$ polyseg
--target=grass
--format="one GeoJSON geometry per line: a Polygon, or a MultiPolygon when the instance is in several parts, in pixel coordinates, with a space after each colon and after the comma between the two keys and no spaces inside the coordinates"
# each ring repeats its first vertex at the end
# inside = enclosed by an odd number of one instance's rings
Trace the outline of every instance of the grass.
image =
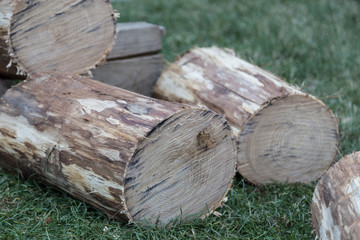
{"type": "MultiPolygon", "coordinates": [[[[146,21],[165,26],[167,31],[163,44],[163,55],[170,62],[187,50],[195,46],[205,47],[213,45],[232,48],[243,58],[276,74],[292,84],[300,86],[307,92],[320,98],[332,109],[339,119],[341,134],[341,142],[338,159],[344,155],[360,149],[360,14],[360,1],[356,0],[305,0],[301,1],[279,0],[268,1],[264,0],[245,1],[235,0],[186,0],[180,1],[168,0],[145,1],[141,0],[116,0],[114,5],[122,15],[119,21],[146,21]]],[[[232,190],[228,193],[229,202],[219,211],[223,216],[212,216],[169,229],[156,229],[108,220],[103,214],[85,204],[47,186],[41,185],[32,179],[24,180],[15,175],[0,171],[0,239],[313,239],[309,209],[315,184],[307,185],[271,185],[260,187],[252,186],[238,176],[232,190]]]]}

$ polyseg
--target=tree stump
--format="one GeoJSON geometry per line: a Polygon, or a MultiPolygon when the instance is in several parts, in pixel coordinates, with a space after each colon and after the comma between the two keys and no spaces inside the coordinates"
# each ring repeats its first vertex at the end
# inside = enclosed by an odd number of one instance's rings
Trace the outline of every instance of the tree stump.
{"type": "Polygon", "coordinates": [[[0,165],[8,169],[17,169],[22,176],[32,175],[101,210],[111,218],[138,221],[146,220],[152,223],[162,222],[167,223],[181,215],[185,217],[201,212],[205,214],[220,206],[231,184],[235,173],[236,155],[236,146],[229,126],[224,118],[208,109],[166,102],[149,98],[80,76],[32,74],[25,81],[8,90],[0,102],[0,165]]]}
{"type": "Polygon", "coordinates": [[[56,71],[70,73],[82,73],[87,71],[105,58],[110,51],[114,42],[115,30],[115,19],[110,1],[99,1],[91,0],[87,1],[77,0],[64,0],[60,1],[42,0],[27,1],[23,0],[16,1],[12,0],[0,0],[0,52],[1,56],[0,65],[0,75],[17,77],[16,74],[23,74],[29,72],[56,71]],[[11,62],[17,63],[13,67],[11,62]]]}
{"type": "Polygon", "coordinates": [[[360,235],[360,152],[357,152],[345,157],[338,162],[324,174],[317,184],[314,194],[311,209],[313,227],[315,230],[318,238],[323,240],[342,239],[358,239],[360,235]]]}
{"type": "Polygon", "coordinates": [[[275,182],[299,182],[308,183],[316,179],[331,166],[336,155],[339,136],[337,120],[329,108],[316,98],[288,84],[272,74],[264,70],[238,58],[230,50],[214,48],[198,48],[188,52],[165,70],[155,86],[153,95],[164,100],[204,105],[218,113],[224,115],[232,127],[238,143],[238,169],[240,174],[256,185],[275,182]]]}

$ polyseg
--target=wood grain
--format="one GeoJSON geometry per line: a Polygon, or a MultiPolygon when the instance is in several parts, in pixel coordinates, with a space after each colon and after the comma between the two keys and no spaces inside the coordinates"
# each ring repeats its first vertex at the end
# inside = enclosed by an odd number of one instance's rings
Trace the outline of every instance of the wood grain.
{"type": "Polygon", "coordinates": [[[223,117],[207,109],[152,99],[83,77],[58,74],[32,74],[23,82],[7,91],[0,101],[0,165],[8,169],[15,169],[23,176],[33,176],[64,191],[77,198],[99,209],[111,218],[141,222],[146,220],[153,224],[160,222],[166,223],[181,215],[185,218],[190,215],[198,213],[207,213],[207,209],[211,211],[220,206],[230,186],[235,172],[236,148],[229,126],[223,117]]]}
{"type": "Polygon", "coordinates": [[[107,58],[107,60],[116,60],[122,58],[128,58],[138,56],[155,54],[159,52],[162,48],[162,38],[165,33],[165,31],[163,27],[148,23],[144,22],[130,22],[128,23],[118,23],[116,27],[116,38],[114,47],[111,52],[107,58]]]}
{"type": "MultiPolygon", "coordinates": [[[[27,1],[23,0],[15,1],[14,7],[9,7],[9,0],[2,0],[0,3],[1,8],[0,17],[0,24],[6,28],[2,28],[2,39],[8,40],[5,45],[1,43],[3,56],[8,50],[12,62],[16,63],[17,73],[22,74],[36,72],[50,71],[72,73],[82,73],[86,72],[100,62],[103,61],[113,46],[115,33],[115,19],[110,1],[83,0],[66,0],[62,1],[40,0],[27,1]],[[2,8],[6,3],[6,9],[2,8]]],[[[3,62],[1,67],[4,73],[4,64],[3,62]]],[[[12,68],[8,73],[15,73],[12,68]]],[[[5,62],[9,63],[8,57],[5,62]]]]}
{"type": "Polygon", "coordinates": [[[237,57],[230,49],[210,48],[197,48],[189,51],[165,69],[154,88],[154,96],[170,101],[204,105],[224,116],[231,125],[238,142],[238,171],[252,183],[259,184],[278,182],[301,182],[308,183],[316,179],[330,167],[336,154],[339,137],[337,120],[331,110],[319,100],[295,87],[291,86],[274,75],[237,57]]]}
{"type": "Polygon", "coordinates": [[[324,240],[347,239],[358,239],[360,235],[360,180],[359,176],[360,168],[360,152],[356,152],[343,158],[338,162],[323,175],[317,185],[313,197],[311,209],[312,223],[318,239],[324,240]]]}

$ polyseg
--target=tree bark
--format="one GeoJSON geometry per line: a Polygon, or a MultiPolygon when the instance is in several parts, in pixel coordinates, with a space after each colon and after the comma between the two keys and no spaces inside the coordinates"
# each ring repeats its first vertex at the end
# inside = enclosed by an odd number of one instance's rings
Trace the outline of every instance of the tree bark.
{"type": "Polygon", "coordinates": [[[114,41],[115,31],[115,19],[110,1],[100,1],[90,0],[86,1],[76,0],[53,1],[49,0],[37,0],[31,1],[21,0],[17,1],[11,0],[0,0],[0,52],[1,56],[0,65],[0,75],[8,77],[17,77],[26,73],[41,72],[50,71],[72,73],[82,73],[86,72],[104,59],[111,49],[114,41]]]}
{"type": "Polygon", "coordinates": [[[229,126],[223,117],[207,109],[166,102],[149,98],[83,77],[65,75],[31,74],[26,81],[8,90],[0,102],[0,165],[9,169],[16,169],[24,176],[34,175],[41,180],[65,191],[77,198],[99,209],[112,218],[134,221],[146,220],[152,223],[160,222],[167,223],[180,215],[185,216],[217,208],[221,204],[230,186],[235,172],[236,154],[236,146],[229,126]]]}
{"type": "Polygon", "coordinates": [[[323,175],[316,187],[313,198],[311,209],[313,227],[318,238],[323,240],[342,239],[358,239],[360,235],[360,180],[359,176],[360,168],[360,152],[357,152],[345,157],[338,162],[323,175]]]}
{"type": "Polygon", "coordinates": [[[288,84],[272,74],[238,58],[229,50],[221,49],[213,48],[198,48],[188,52],[165,70],[154,88],[154,96],[167,100],[202,105],[206,106],[220,114],[224,115],[233,128],[238,144],[238,171],[252,183],[261,184],[276,182],[301,182],[308,183],[318,178],[333,162],[336,152],[339,136],[337,120],[331,111],[319,100],[288,84]]]}
{"type": "MultiPolygon", "coordinates": [[[[10,26],[10,22],[13,8],[14,0],[0,0],[0,75],[7,78],[12,77],[17,77],[17,70],[16,65],[11,65],[11,59],[9,53],[10,49],[7,43],[8,37],[8,30],[10,26]]],[[[24,78],[25,77],[19,76],[20,78],[24,78]]]]}

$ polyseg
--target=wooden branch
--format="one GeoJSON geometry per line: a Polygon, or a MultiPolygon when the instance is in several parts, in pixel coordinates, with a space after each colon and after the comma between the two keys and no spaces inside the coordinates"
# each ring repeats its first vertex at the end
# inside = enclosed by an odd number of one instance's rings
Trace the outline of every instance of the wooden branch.
{"type": "Polygon", "coordinates": [[[164,62],[162,55],[159,54],[155,55],[146,56],[110,61],[98,66],[96,69],[92,70],[93,78],[105,83],[118,87],[141,94],[146,96],[150,96],[156,81],[159,77],[163,68],[164,62]]]}
{"type": "Polygon", "coordinates": [[[66,0],[61,1],[41,0],[30,1],[22,0],[16,1],[4,0],[0,0],[0,43],[2,59],[0,62],[0,74],[14,75],[15,68],[7,70],[6,66],[11,62],[9,57],[4,58],[8,52],[11,59],[16,65],[18,74],[46,71],[54,71],[70,73],[82,73],[87,71],[103,60],[110,51],[114,42],[115,30],[115,20],[112,7],[109,1],[98,1],[66,0]]]}
{"type": "Polygon", "coordinates": [[[18,169],[21,175],[27,176],[32,175],[45,182],[55,186],[99,209],[112,218],[134,221],[141,221],[145,219],[151,223],[163,222],[167,223],[181,214],[185,217],[199,212],[212,211],[220,205],[228,190],[235,172],[236,148],[230,129],[224,118],[207,109],[175,104],[152,99],[83,77],[64,75],[32,74],[23,82],[7,91],[0,101],[0,165],[9,169],[18,169]]]}
{"type": "Polygon", "coordinates": [[[338,162],[324,174],[318,183],[315,190],[311,207],[312,223],[318,239],[326,240],[339,239],[358,239],[360,235],[360,180],[359,176],[360,168],[360,152],[357,152],[345,157],[338,162]]]}
{"type": "Polygon", "coordinates": [[[333,162],[339,140],[339,136],[337,120],[329,108],[324,105],[321,101],[288,84],[272,74],[238,58],[229,50],[214,48],[198,48],[188,52],[165,70],[154,88],[154,96],[171,101],[204,105],[224,116],[232,126],[238,142],[238,171],[250,181],[256,184],[261,184],[275,182],[301,182],[308,183],[318,178],[333,162]]]}

